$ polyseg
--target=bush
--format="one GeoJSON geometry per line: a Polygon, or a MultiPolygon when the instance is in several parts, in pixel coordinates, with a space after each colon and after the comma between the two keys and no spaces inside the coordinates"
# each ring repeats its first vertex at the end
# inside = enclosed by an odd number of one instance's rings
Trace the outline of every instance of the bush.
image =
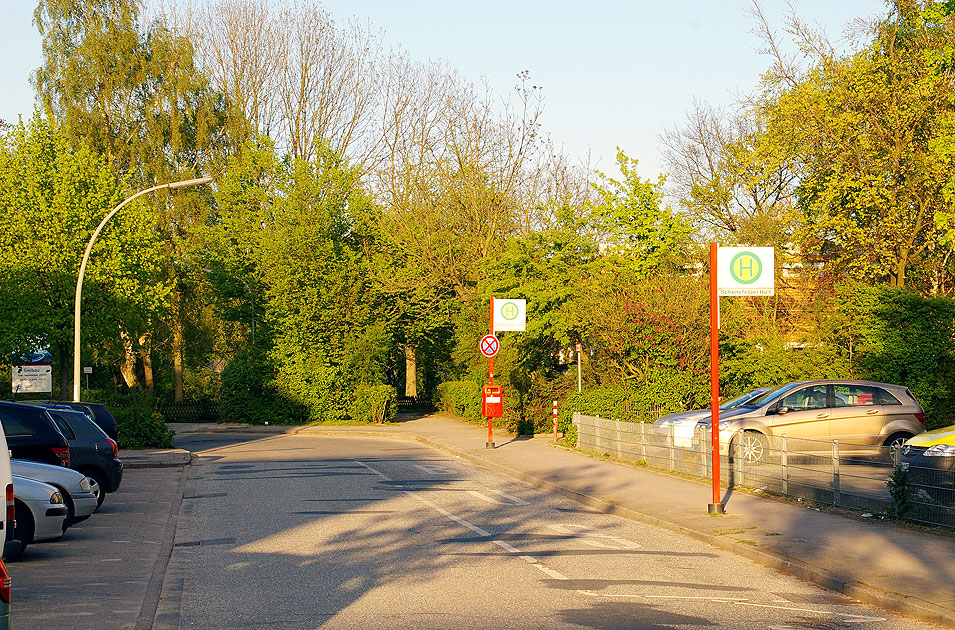
{"type": "Polygon", "coordinates": [[[167,427],[160,413],[149,406],[140,404],[127,407],[112,407],[111,412],[117,421],[118,429],[118,447],[125,449],[170,448],[173,444],[174,431],[167,427]]]}
{"type": "Polygon", "coordinates": [[[301,405],[277,395],[272,379],[272,371],[261,354],[252,352],[243,352],[236,355],[227,365],[221,374],[220,405],[220,415],[223,420],[231,422],[245,422],[253,424],[294,424],[303,422],[305,414],[301,405]]]}
{"type": "Polygon", "coordinates": [[[471,381],[450,381],[437,385],[434,403],[438,410],[442,412],[455,415],[478,422],[482,421],[481,392],[481,386],[471,381]]]}
{"type": "Polygon", "coordinates": [[[380,423],[392,421],[396,415],[397,407],[397,392],[395,388],[388,385],[361,385],[355,390],[354,401],[350,409],[350,417],[357,422],[369,422],[380,423]]]}

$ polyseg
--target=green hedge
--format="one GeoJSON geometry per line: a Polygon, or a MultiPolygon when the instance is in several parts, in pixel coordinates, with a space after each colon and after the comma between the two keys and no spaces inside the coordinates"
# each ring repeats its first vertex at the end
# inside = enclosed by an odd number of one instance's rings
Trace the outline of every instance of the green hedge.
{"type": "Polygon", "coordinates": [[[437,385],[434,403],[438,410],[442,412],[456,415],[477,422],[482,421],[481,386],[471,381],[450,381],[437,385]]]}
{"type": "Polygon", "coordinates": [[[121,449],[169,448],[173,446],[174,431],[168,428],[159,412],[154,410],[150,405],[138,404],[133,406],[123,407],[110,407],[111,412],[117,421],[118,429],[118,444],[121,449]]]}
{"type": "Polygon", "coordinates": [[[350,417],[357,422],[367,422],[382,423],[392,421],[396,415],[397,407],[397,392],[394,387],[387,385],[360,385],[355,392],[355,399],[350,409],[350,417]]]}

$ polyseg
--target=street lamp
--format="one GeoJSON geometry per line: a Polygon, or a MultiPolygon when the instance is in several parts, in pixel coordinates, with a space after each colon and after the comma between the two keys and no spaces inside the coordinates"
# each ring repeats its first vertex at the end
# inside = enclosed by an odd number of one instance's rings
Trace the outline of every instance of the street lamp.
{"type": "Polygon", "coordinates": [[[81,367],[80,344],[81,298],[83,281],[87,264],[94,242],[108,221],[124,206],[135,199],[148,193],[162,189],[176,189],[211,183],[214,179],[210,177],[186,180],[158,185],[138,192],[128,198],[111,210],[95,229],[85,250],[79,271],[75,294],[74,317],[74,354],[73,377],[73,401],[80,402],[80,379],[81,367]]]}

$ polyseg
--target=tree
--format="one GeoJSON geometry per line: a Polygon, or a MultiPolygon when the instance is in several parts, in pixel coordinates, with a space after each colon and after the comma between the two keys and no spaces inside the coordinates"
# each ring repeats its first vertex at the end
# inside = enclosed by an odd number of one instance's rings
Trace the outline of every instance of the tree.
{"type": "MultiPolygon", "coordinates": [[[[886,281],[893,286],[904,286],[912,270],[939,251],[939,236],[935,221],[935,213],[947,211],[943,190],[954,174],[955,165],[941,158],[934,146],[954,107],[949,72],[940,72],[936,59],[953,42],[951,31],[938,22],[925,21],[922,16],[923,3],[916,0],[897,0],[891,4],[889,17],[873,26],[871,45],[845,59],[837,56],[828,42],[793,17],[789,26],[813,64],[805,73],[781,57],[767,77],[763,110],[769,134],[788,140],[797,157],[798,199],[806,218],[803,239],[807,251],[815,252],[855,277],[886,281]]],[[[777,49],[766,26],[767,40],[777,49]]]]}
{"type": "MultiPolygon", "coordinates": [[[[88,241],[99,220],[119,201],[120,187],[107,163],[86,148],[74,150],[63,133],[49,120],[36,115],[27,123],[22,123],[0,137],[0,297],[7,313],[17,313],[0,321],[0,345],[5,356],[43,346],[51,348],[58,361],[61,394],[70,391],[74,294],[79,264],[88,241]]],[[[160,245],[148,219],[134,209],[117,217],[93,248],[83,297],[84,347],[92,350],[86,358],[105,363],[120,361],[123,354],[121,338],[138,334],[150,319],[160,319],[168,305],[169,285],[159,280],[160,245]]]]}

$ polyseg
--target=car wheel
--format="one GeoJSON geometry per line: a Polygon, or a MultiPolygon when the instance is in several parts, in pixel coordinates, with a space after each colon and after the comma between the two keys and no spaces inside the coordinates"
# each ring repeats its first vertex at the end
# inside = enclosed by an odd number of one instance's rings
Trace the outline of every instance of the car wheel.
{"type": "Polygon", "coordinates": [[[105,479],[102,474],[97,471],[87,471],[85,473],[89,482],[92,494],[96,497],[97,503],[96,509],[98,510],[105,500],[105,479]]]}
{"type": "Polygon", "coordinates": [[[734,456],[738,453],[744,463],[752,464],[764,462],[769,459],[769,448],[768,441],[764,435],[756,431],[742,431],[733,440],[730,445],[731,452],[734,456]]]}
{"type": "Polygon", "coordinates": [[[913,434],[905,432],[899,432],[891,435],[884,442],[883,446],[888,448],[891,456],[896,451],[901,449],[905,441],[914,436],[913,434]]]}
{"type": "Polygon", "coordinates": [[[15,557],[21,555],[28,545],[32,543],[35,529],[32,514],[27,506],[19,501],[15,501],[15,525],[14,525],[11,538],[20,542],[20,551],[15,557]]]}

